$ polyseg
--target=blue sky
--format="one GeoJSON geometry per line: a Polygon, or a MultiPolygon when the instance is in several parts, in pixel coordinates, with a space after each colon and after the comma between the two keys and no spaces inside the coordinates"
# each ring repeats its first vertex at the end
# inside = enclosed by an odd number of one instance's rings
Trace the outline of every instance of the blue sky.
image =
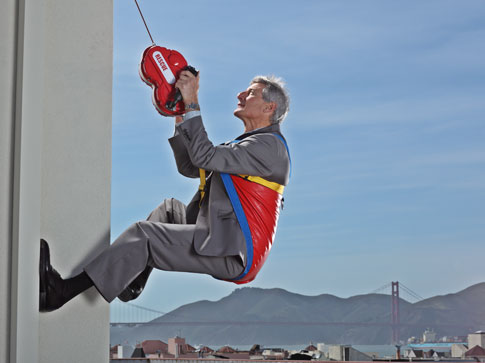
{"type": "MultiPolygon", "coordinates": [[[[290,112],[282,127],[292,154],[293,176],[285,192],[285,207],[270,257],[256,280],[248,286],[277,287],[308,295],[328,293],[343,297],[368,293],[391,281],[398,280],[424,297],[458,291],[485,279],[482,266],[485,252],[485,16],[485,1],[300,1],[185,1],[182,8],[166,1],[143,0],[139,1],[156,44],[180,51],[201,73],[199,100],[206,128],[213,143],[224,142],[242,133],[242,123],[231,114],[236,106],[236,96],[256,74],[275,74],[286,79],[292,99],[290,112]]],[[[113,109],[112,231],[113,240],[130,224],[147,216],[164,198],[174,197],[188,203],[199,182],[178,175],[167,139],[173,134],[173,120],[159,115],[151,104],[151,90],[138,77],[138,65],[142,51],[151,44],[133,1],[115,1],[113,109]]],[[[137,304],[164,311],[201,299],[217,300],[238,286],[215,280],[208,276],[169,272],[154,273],[137,304]]]]}

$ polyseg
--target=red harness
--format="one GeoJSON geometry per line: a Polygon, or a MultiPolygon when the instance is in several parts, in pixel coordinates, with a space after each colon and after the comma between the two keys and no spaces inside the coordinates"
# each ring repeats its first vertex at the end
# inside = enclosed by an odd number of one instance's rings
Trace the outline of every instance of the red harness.
{"type": "Polygon", "coordinates": [[[237,284],[242,284],[250,282],[255,278],[265,262],[271,249],[274,239],[281,206],[282,195],[275,191],[260,184],[246,180],[238,176],[231,175],[232,182],[239,197],[240,202],[248,223],[252,241],[252,264],[248,260],[249,268],[245,275],[236,280],[229,280],[237,284]]]}
{"type": "MultiPolygon", "coordinates": [[[[244,270],[241,275],[229,281],[239,284],[247,283],[253,280],[262,267],[268,256],[274,240],[279,215],[282,204],[284,186],[258,177],[235,175],[225,173],[221,173],[220,175],[246,242],[246,265],[244,270]]],[[[287,151],[291,170],[291,160],[289,150],[285,139],[277,133],[273,134],[282,141],[287,151]]]]}

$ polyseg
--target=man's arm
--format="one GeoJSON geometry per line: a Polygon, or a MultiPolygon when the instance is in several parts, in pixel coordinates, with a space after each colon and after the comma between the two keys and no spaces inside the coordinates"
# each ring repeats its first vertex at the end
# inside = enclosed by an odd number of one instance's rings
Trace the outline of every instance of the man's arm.
{"type": "Polygon", "coordinates": [[[191,178],[199,178],[199,168],[193,165],[184,143],[183,138],[177,131],[176,134],[168,140],[173,151],[174,156],[176,163],[178,172],[184,176],[191,178]]]}
{"type": "MultiPolygon", "coordinates": [[[[212,171],[234,174],[244,174],[263,177],[281,184],[286,185],[288,180],[289,168],[289,161],[285,145],[272,133],[255,134],[235,143],[224,145],[214,146],[208,137],[200,116],[196,116],[183,121],[176,119],[176,130],[181,136],[190,160],[194,167],[212,171]]],[[[200,74],[196,77],[188,71],[182,71],[176,85],[182,93],[184,102],[189,111],[199,111],[198,98],[199,79],[200,74]]]]}
{"type": "MultiPolygon", "coordinates": [[[[189,71],[183,71],[180,76],[179,82],[177,82],[176,86],[182,93],[184,97],[184,104],[187,112],[182,116],[176,116],[175,121],[175,125],[179,125],[187,119],[200,115],[200,109],[198,105],[197,94],[199,77],[195,78],[189,71]],[[187,96],[187,82],[192,83],[190,88],[192,92],[190,97],[187,96]]],[[[178,129],[176,126],[174,136],[168,140],[172,148],[179,173],[187,177],[194,178],[199,177],[199,168],[193,165],[190,158],[184,143],[183,138],[180,134],[178,129]]]]}
{"type": "Polygon", "coordinates": [[[255,134],[237,142],[224,145],[214,146],[212,142],[208,139],[201,117],[197,116],[176,126],[184,144],[189,157],[192,163],[196,168],[200,168],[212,171],[234,174],[243,174],[263,177],[286,186],[289,172],[289,161],[286,148],[282,142],[274,135],[270,133],[255,134]]]}
{"type": "MultiPolygon", "coordinates": [[[[194,178],[199,177],[199,168],[195,167],[192,163],[182,138],[177,128],[175,128],[175,133],[173,137],[168,140],[172,148],[176,162],[177,168],[179,173],[187,177],[194,178]]],[[[193,110],[188,112],[182,116],[177,116],[175,120],[176,121],[176,125],[181,123],[185,120],[196,116],[200,116],[200,110],[193,110]]]]}

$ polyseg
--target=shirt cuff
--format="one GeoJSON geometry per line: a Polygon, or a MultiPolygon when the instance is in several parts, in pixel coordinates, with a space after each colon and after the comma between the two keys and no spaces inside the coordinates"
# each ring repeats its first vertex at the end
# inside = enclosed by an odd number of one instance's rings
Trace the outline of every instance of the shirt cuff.
{"type": "Polygon", "coordinates": [[[200,110],[193,110],[188,112],[183,115],[183,121],[189,120],[190,119],[201,115],[201,114],[200,110]]]}
{"type": "Polygon", "coordinates": [[[174,136],[176,136],[179,134],[177,125],[178,126],[179,126],[186,122],[186,121],[201,115],[201,114],[200,110],[192,110],[194,111],[190,111],[182,115],[183,121],[175,124],[176,128],[175,126],[174,136]]]}

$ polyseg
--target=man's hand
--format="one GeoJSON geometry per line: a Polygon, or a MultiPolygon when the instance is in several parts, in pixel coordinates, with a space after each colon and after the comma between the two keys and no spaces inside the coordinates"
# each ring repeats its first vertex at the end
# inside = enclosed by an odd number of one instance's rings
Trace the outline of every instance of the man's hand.
{"type": "Polygon", "coordinates": [[[180,91],[187,111],[195,110],[199,110],[198,100],[199,78],[200,73],[195,77],[189,70],[185,70],[180,73],[180,76],[175,85],[180,91]]]}

